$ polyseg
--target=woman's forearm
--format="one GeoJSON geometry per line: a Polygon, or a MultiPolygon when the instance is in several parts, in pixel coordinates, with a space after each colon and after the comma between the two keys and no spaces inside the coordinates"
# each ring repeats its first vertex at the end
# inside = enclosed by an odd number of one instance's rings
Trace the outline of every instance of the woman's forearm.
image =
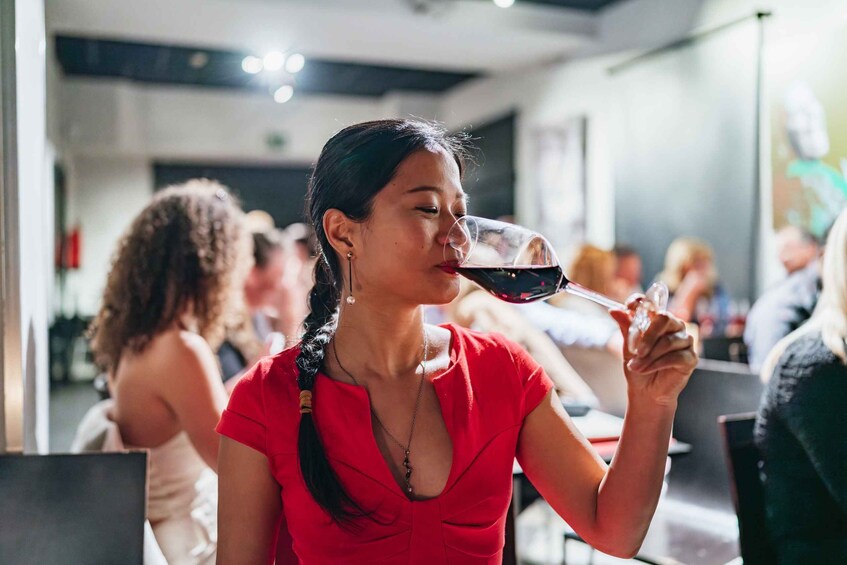
{"type": "Polygon", "coordinates": [[[598,549],[603,550],[603,546],[614,548],[619,552],[622,547],[625,554],[633,555],[638,551],[649,526],[657,505],[663,482],[669,443],[676,404],[670,405],[630,398],[622,433],[615,456],[599,488],[595,521],[598,549]]]}

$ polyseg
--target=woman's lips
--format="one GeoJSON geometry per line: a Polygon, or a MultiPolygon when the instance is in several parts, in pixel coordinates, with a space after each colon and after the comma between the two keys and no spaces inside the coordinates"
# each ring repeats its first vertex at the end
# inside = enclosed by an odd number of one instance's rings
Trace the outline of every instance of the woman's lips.
{"type": "Polygon", "coordinates": [[[453,263],[446,262],[439,265],[437,267],[447,274],[455,275],[459,275],[455,268],[457,264],[453,263]]]}

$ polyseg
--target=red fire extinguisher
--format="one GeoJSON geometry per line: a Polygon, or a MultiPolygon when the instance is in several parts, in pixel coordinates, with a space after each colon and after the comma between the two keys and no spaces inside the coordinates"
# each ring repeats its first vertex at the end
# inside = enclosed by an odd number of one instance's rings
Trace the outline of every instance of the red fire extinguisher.
{"type": "Polygon", "coordinates": [[[68,269],[79,269],[81,265],[81,229],[78,223],[72,229],[69,235],[69,239],[68,252],[69,250],[68,265],[68,269]]]}

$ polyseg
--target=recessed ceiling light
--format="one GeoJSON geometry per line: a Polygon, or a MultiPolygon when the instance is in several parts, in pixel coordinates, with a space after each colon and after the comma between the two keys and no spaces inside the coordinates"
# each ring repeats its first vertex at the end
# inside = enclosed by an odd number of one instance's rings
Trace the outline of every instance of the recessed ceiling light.
{"type": "Polygon", "coordinates": [[[297,73],[302,70],[305,64],[305,58],[302,54],[294,53],[289,55],[285,63],[285,68],[286,72],[293,74],[297,73]]]}
{"type": "Polygon", "coordinates": [[[250,74],[256,74],[262,71],[264,65],[263,64],[262,59],[254,56],[248,56],[243,59],[242,64],[242,69],[246,72],[250,74]]]}
{"type": "Polygon", "coordinates": [[[508,8],[510,7],[514,4],[515,0],[493,0],[495,5],[501,8],[508,8]]]}
{"type": "Polygon", "coordinates": [[[284,54],[278,51],[271,51],[264,56],[263,61],[264,69],[270,71],[277,71],[283,68],[285,62],[285,58],[284,54]]]}
{"type": "Polygon", "coordinates": [[[294,91],[293,87],[290,85],[283,85],[275,91],[273,97],[275,102],[282,104],[288,101],[293,97],[294,91]]]}

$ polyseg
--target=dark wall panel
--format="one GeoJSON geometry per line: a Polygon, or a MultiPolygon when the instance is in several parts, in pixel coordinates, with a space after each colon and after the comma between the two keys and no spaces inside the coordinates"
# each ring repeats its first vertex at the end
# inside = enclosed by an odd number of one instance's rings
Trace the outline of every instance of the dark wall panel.
{"type": "Polygon", "coordinates": [[[278,227],[284,227],[292,223],[303,221],[306,191],[311,168],[307,166],[296,167],[246,166],[218,165],[191,163],[154,163],[154,181],[157,189],[173,184],[200,177],[216,180],[229,187],[240,198],[243,208],[247,211],[261,209],[270,213],[278,227]]]}
{"type": "Polygon", "coordinates": [[[469,163],[463,184],[470,197],[469,212],[475,215],[494,218],[514,215],[515,193],[515,171],[514,167],[515,145],[515,113],[475,128],[470,131],[473,138],[473,162],[469,163]]]}
{"type": "Polygon", "coordinates": [[[661,270],[667,246],[678,236],[696,236],[709,242],[715,251],[717,266],[724,286],[737,298],[750,297],[755,279],[753,249],[758,208],[756,184],[756,23],[750,21],[687,46],[640,62],[616,75],[613,80],[620,105],[620,118],[616,121],[615,174],[616,240],[632,244],[644,255],[645,276],[651,277],[661,270]]]}

